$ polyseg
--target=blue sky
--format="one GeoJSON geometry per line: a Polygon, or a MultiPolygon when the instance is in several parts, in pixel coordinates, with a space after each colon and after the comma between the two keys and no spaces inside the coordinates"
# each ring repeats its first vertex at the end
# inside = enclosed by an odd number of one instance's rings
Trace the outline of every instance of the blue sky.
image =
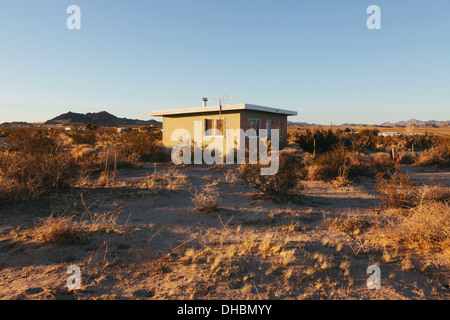
{"type": "Polygon", "coordinates": [[[450,0],[396,0],[277,0],[131,0],[69,0],[0,0],[0,121],[44,121],[69,111],[86,113],[105,110],[121,117],[149,119],[148,111],[153,110],[200,106],[202,97],[215,98],[226,92],[230,103],[248,103],[295,110],[300,114],[290,120],[324,124],[354,122],[370,124],[414,118],[422,120],[450,120],[450,0]],[[67,7],[73,3],[81,8],[81,30],[67,30],[67,7]],[[381,8],[381,30],[368,30],[366,8],[373,3],[381,8]]]}

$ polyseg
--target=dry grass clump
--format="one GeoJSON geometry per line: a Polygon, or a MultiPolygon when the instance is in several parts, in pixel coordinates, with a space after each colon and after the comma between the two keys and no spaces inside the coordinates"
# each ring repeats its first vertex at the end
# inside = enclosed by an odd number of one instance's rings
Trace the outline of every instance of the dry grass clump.
{"type": "Polygon", "coordinates": [[[411,209],[407,215],[390,215],[385,217],[385,221],[378,228],[374,229],[369,238],[374,243],[381,244],[383,247],[402,248],[412,249],[420,253],[443,252],[450,259],[450,208],[448,203],[438,202],[425,202],[423,204],[411,209]]]}
{"type": "Polygon", "coordinates": [[[228,280],[234,281],[245,282],[256,277],[256,273],[247,271],[250,265],[255,266],[255,270],[260,270],[260,277],[268,277],[280,268],[283,268],[295,261],[296,248],[292,249],[286,248],[286,242],[279,238],[277,234],[271,233],[267,233],[263,236],[248,232],[242,231],[239,226],[237,230],[216,230],[215,235],[219,234],[223,241],[212,241],[201,248],[187,248],[184,255],[180,258],[185,265],[196,265],[199,267],[204,264],[210,267],[206,268],[213,274],[209,275],[216,279],[224,277],[228,280]],[[246,236],[237,236],[242,233],[246,236]]]}
{"type": "Polygon", "coordinates": [[[370,229],[373,224],[372,222],[360,217],[358,212],[354,213],[348,212],[346,216],[342,215],[333,219],[329,219],[324,221],[324,225],[325,225],[335,230],[346,233],[353,236],[358,236],[370,229]]]}
{"type": "Polygon", "coordinates": [[[213,211],[217,211],[222,201],[219,190],[214,186],[210,185],[206,185],[199,190],[195,190],[191,199],[194,205],[195,210],[208,213],[213,211]]]}
{"type": "Polygon", "coordinates": [[[234,184],[238,181],[239,177],[239,175],[237,171],[232,169],[226,170],[228,171],[223,172],[224,176],[223,181],[226,183],[230,184],[234,184]]]}
{"type": "Polygon", "coordinates": [[[52,216],[39,220],[31,231],[31,236],[33,240],[48,242],[69,243],[74,244],[85,243],[87,240],[87,235],[81,223],[74,220],[74,217],[68,216],[60,216],[56,217],[52,216]]]}
{"type": "Polygon", "coordinates": [[[450,197],[450,188],[439,185],[421,185],[418,183],[413,181],[413,177],[410,173],[405,174],[401,172],[397,171],[396,172],[387,174],[380,173],[376,178],[377,182],[376,189],[380,195],[382,200],[386,202],[387,206],[393,208],[411,208],[419,205],[424,202],[437,201],[446,202],[450,197]]]}
{"type": "Polygon", "coordinates": [[[138,187],[143,188],[154,189],[158,191],[174,190],[178,190],[182,188],[188,184],[187,177],[184,173],[183,175],[178,168],[171,168],[164,170],[157,171],[155,166],[155,170],[153,174],[148,176],[142,181],[137,184],[138,187]]]}
{"type": "Polygon", "coordinates": [[[127,230],[126,226],[118,225],[117,221],[120,213],[117,211],[112,212],[100,213],[89,213],[89,219],[84,219],[85,214],[78,222],[74,215],[68,215],[54,216],[53,214],[48,217],[39,219],[31,230],[29,230],[27,236],[33,240],[54,243],[83,244],[87,242],[90,234],[111,233],[123,233],[127,230]]]}

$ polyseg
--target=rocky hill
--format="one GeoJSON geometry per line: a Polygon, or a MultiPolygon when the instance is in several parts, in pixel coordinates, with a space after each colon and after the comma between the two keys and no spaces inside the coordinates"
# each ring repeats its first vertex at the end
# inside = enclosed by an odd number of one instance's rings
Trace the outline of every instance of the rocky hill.
{"type": "Polygon", "coordinates": [[[124,118],[119,118],[105,111],[95,113],[88,113],[84,114],[71,112],[66,113],[45,122],[45,125],[62,125],[67,126],[75,124],[82,125],[93,124],[102,126],[106,127],[129,126],[152,126],[160,126],[162,123],[155,120],[140,120],[124,118]]]}

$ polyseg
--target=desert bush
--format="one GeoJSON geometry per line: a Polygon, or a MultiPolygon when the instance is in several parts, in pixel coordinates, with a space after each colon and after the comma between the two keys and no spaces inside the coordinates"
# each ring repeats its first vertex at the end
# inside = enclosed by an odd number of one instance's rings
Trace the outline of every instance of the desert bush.
{"type": "Polygon", "coordinates": [[[385,137],[378,136],[379,131],[376,129],[364,129],[359,132],[355,132],[349,129],[343,130],[339,129],[334,131],[330,129],[326,130],[321,128],[313,131],[308,129],[303,133],[295,133],[294,143],[305,151],[310,153],[321,154],[333,150],[339,145],[344,146],[356,152],[362,152],[366,150],[375,150],[388,141],[385,137]]]}
{"type": "Polygon", "coordinates": [[[185,174],[181,173],[179,169],[175,168],[171,168],[164,170],[157,171],[155,166],[155,170],[153,174],[148,176],[142,181],[139,183],[139,187],[142,188],[154,189],[158,191],[176,190],[180,189],[188,184],[187,177],[185,174]]]}
{"type": "Polygon", "coordinates": [[[13,152],[19,152],[25,154],[45,154],[56,153],[60,151],[60,149],[55,138],[56,133],[38,129],[22,128],[24,129],[19,129],[13,130],[7,139],[8,146],[7,150],[13,152]]]}
{"type": "Polygon", "coordinates": [[[45,218],[41,218],[34,222],[34,226],[23,235],[36,241],[51,242],[73,244],[81,244],[86,243],[89,239],[89,235],[96,234],[108,234],[113,233],[122,234],[128,231],[127,225],[118,225],[119,211],[111,211],[113,212],[97,213],[86,212],[81,218],[77,220],[75,215],[64,215],[54,216],[53,214],[45,218]]]}
{"type": "Polygon", "coordinates": [[[378,153],[371,155],[358,152],[352,151],[342,145],[337,145],[335,148],[314,158],[305,158],[306,177],[311,180],[317,180],[330,181],[336,179],[344,181],[348,178],[359,176],[375,176],[378,172],[391,170],[393,167],[393,163],[388,154],[382,155],[378,153]]]}
{"type": "Polygon", "coordinates": [[[20,184],[17,180],[9,178],[6,178],[1,175],[0,176],[0,203],[2,202],[6,202],[12,200],[14,200],[23,195],[27,193],[27,191],[24,186],[20,184]]]}
{"type": "Polygon", "coordinates": [[[242,173],[241,177],[243,181],[247,183],[259,191],[266,195],[275,196],[284,196],[288,195],[290,190],[299,185],[299,177],[296,171],[296,165],[292,158],[285,156],[279,156],[279,168],[277,173],[273,175],[261,175],[261,170],[262,166],[260,163],[256,164],[250,164],[247,162],[242,168],[242,173]]]}
{"type": "Polygon", "coordinates": [[[130,155],[134,154],[138,155],[140,161],[156,161],[158,162],[167,160],[167,153],[165,149],[162,145],[161,140],[160,133],[156,132],[142,132],[132,131],[130,132],[126,132],[121,135],[119,141],[121,143],[122,149],[125,155],[130,155]]]}
{"type": "Polygon", "coordinates": [[[373,224],[372,222],[360,217],[360,216],[357,212],[353,214],[350,212],[345,216],[342,215],[333,219],[329,219],[324,221],[324,225],[336,230],[355,236],[359,235],[363,233],[369,229],[373,224]]]}
{"type": "Polygon", "coordinates": [[[14,186],[15,190],[20,190],[22,194],[17,194],[16,197],[25,196],[30,196],[35,197],[46,191],[57,191],[64,188],[70,187],[71,183],[78,177],[79,169],[78,165],[69,157],[65,153],[35,154],[24,154],[16,152],[12,153],[8,152],[4,152],[0,154],[0,180],[9,181],[9,185],[14,186]]]}
{"type": "Polygon", "coordinates": [[[56,217],[52,215],[46,218],[40,219],[36,222],[34,227],[31,231],[31,238],[38,241],[49,242],[55,242],[77,244],[86,242],[87,236],[82,224],[74,220],[74,217],[70,216],[60,216],[56,217]]]}
{"type": "Polygon", "coordinates": [[[329,130],[319,129],[312,131],[308,129],[302,134],[296,133],[294,140],[297,145],[305,151],[311,153],[321,153],[325,152],[329,150],[340,141],[340,134],[333,132],[330,128],[329,130]]]}
{"type": "Polygon", "coordinates": [[[96,133],[92,131],[88,130],[73,130],[68,133],[68,135],[71,139],[74,145],[86,145],[95,146],[97,138],[96,137],[96,133]]]}
{"type": "Polygon", "coordinates": [[[135,166],[139,163],[139,155],[134,153],[128,154],[119,146],[99,145],[95,147],[92,147],[88,145],[79,145],[73,147],[70,152],[71,155],[75,160],[84,170],[86,172],[94,172],[111,170],[135,166]]]}
{"type": "Polygon", "coordinates": [[[442,146],[433,147],[420,153],[418,159],[415,163],[416,165],[423,166],[450,167],[450,148],[444,145],[440,145],[442,146]]]}
{"type": "Polygon", "coordinates": [[[405,137],[406,148],[410,150],[414,147],[415,150],[424,150],[429,149],[437,145],[439,140],[438,136],[432,133],[426,132],[425,134],[421,135],[409,135],[405,137]]]}
{"type": "Polygon", "coordinates": [[[8,136],[8,148],[4,151],[0,152],[0,178],[3,182],[1,185],[2,191],[0,191],[2,195],[11,199],[15,199],[23,197],[35,197],[46,191],[57,191],[70,186],[73,180],[77,178],[79,171],[79,167],[74,160],[58,143],[58,138],[59,132],[31,129],[16,129],[8,136]],[[12,194],[11,190],[16,190],[15,194],[12,194]]]}
{"type": "Polygon", "coordinates": [[[224,178],[223,180],[224,182],[229,184],[233,184],[237,182],[239,178],[238,172],[236,170],[230,169],[222,173],[224,174],[224,178]]]}
{"type": "Polygon", "coordinates": [[[392,173],[379,173],[376,177],[376,190],[380,195],[382,200],[386,202],[388,206],[400,208],[410,208],[415,206],[419,203],[420,199],[419,185],[412,180],[412,176],[409,174],[405,174],[399,171],[396,171],[392,173]]]}
{"type": "Polygon", "coordinates": [[[427,253],[434,252],[445,252],[450,257],[450,210],[448,203],[430,201],[411,209],[407,215],[386,216],[383,224],[373,230],[370,239],[374,242],[382,245],[385,247],[412,249],[418,252],[423,252],[427,253]]]}
{"type": "Polygon", "coordinates": [[[375,169],[374,172],[378,173],[381,172],[387,172],[394,171],[395,168],[393,160],[390,155],[390,154],[383,152],[376,152],[378,153],[374,153],[370,154],[371,159],[372,158],[375,169]]]}
{"type": "Polygon", "coordinates": [[[194,205],[195,210],[204,212],[208,213],[209,212],[216,211],[219,207],[222,201],[219,190],[213,186],[208,185],[199,190],[195,190],[192,198],[191,199],[194,205]]]}

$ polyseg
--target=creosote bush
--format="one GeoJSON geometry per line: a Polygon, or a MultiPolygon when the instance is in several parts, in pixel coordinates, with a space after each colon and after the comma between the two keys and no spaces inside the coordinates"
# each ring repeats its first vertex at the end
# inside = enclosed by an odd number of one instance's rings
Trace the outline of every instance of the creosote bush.
{"type": "Polygon", "coordinates": [[[373,154],[365,154],[358,152],[352,151],[341,145],[339,145],[329,151],[315,157],[310,156],[304,158],[304,162],[306,174],[306,178],[313,180],[321,180],[326,181],[339,180],[344,181],[348,178],[359,176],[364,176],[373,177],[379,172],[383,172],[392,170],[394,166],[388,154],[381,154],[377,153],[373,154]]]}
{"type": "Polygon", "coordinates": [[[418,204],[420,199],[419,192],[419,187],[418,183],[414,182],[410,174],[405,174],[398,171],[391,173],[379,173],[376,177],[376,189],[380,195],[382,200],[386,202],[389,207],[400,208],[411,208],[418,204]]]}
{"type": "Polygon", "coordinates": [[[261,168],[263,167],[260,163],[256,164],[250,164],[247,162],[242,168],[242,173],[241,177],[243,181],[247,183],[265,195],[278,197],[288,195],[290,190],[300,185],[299,184],[299,177],[297,173],[296,163],[294,162],[293,158],[286,156],[279,156],[279,167],[277,173],[273,175],[261,175],[261,168]]]}
{"type": "Polygon", "coordinates": [[[420,153],[418,159],[415,164],[421,166],[427,166],[446,167],[450,167],[450,147],[443,145],[441,146],[433,147],[420,153]]]}
{"type": "Polygon", "coordinates": [[[46,135],[44,131],[38,130],[19,130],[8,137],[8,146],[5,151],[0,151],[0,179],[1,183],[0,198],[6,195],[10,199],[25,197],[35,197],[46,191],[57,191],[71,186],[71,183],[77,178],[79,171],[79,167],[72,157],[63,148],[58,145],[56,138],[50,134],[46,135]],[[11,189],[16,190],[16,194],[11,196],[11,189]]]}

